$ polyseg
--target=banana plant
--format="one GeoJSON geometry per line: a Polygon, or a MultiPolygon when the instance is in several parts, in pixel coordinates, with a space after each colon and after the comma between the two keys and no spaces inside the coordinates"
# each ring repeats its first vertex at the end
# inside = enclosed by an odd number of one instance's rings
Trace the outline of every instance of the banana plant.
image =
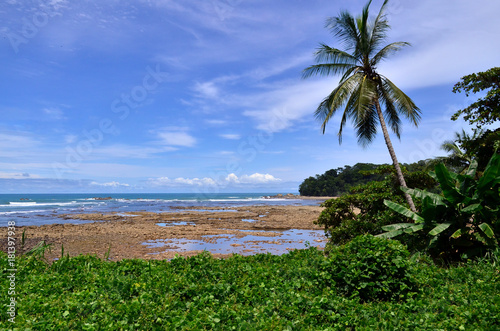
{"type": "Polygon", "coordinates": [[[500,154],[495,153],[489,162],[481,178],[476,179],[477,161],[472,161],[465,174],[457,174],[449,171],[441,162],[430,175],[437,180],[442,190],[442,196],[419,189],[400,188],[405,192],[422,201],[421,211],[416,213],[401,205],[388,200],[383,201],[385,205],[396,212],[408,218],[414,222],[393,224],[382,227],[386,232],[378,236],[392,238],[405,234],[417,233],[422,234],[427,243],[428,251],[433,255],[443,255],[451,256],[455,255],[469,257],[476,255],[482,250],[498,246],[497,238],[500,234],[500,154]]]}

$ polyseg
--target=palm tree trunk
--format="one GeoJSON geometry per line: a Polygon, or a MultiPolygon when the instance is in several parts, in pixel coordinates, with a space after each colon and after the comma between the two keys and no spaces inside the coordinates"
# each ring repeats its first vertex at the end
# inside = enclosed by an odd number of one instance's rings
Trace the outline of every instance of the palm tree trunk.
{"type": "MultiPolygon", "coordinates": [[[[397,174],[397,178],[401,186],[406,188],[407,186],[403,175],[398,161],[391,141],[389,135],[385,121],[383,115],[378,99],[374,101],[377,111],[377,112],[381,125],[385,141],[394,165],[397,174]]],[[[415,206],[411,196],[405,192],[404,194],[407,201],[412,211],[416,212],[415,206]]]]}

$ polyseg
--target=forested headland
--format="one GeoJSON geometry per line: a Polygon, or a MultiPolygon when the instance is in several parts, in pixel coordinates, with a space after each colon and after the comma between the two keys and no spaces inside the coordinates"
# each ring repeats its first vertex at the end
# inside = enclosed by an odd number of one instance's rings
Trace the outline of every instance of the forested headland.
{"type": "MultiPolygon", "coordinates": [[[[338,196],[348,192],[353,187],[375,181],[382,181],[387,174],[374,171],[381,166],[389,166],[385,164],[358,163],[353,166],[346,165],[335,169],[331,169],[320,175],[311,176],[303,181],[299,187],[299,193],[303,196],[338,196]]],[[[425,169],[426,165],[425,160],[410,164],[402,164],[402,166],[411,172],[416,171],[421,171],[425,169]]]]}

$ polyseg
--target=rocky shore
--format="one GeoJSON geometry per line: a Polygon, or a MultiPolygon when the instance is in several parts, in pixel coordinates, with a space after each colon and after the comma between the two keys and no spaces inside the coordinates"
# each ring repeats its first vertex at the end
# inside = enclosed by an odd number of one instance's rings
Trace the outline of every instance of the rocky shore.
{"type": "Polygon", "coordinates": [[[316,196],[306,196],[298,195],[290,193],[285,193],[287,194],[278,194],[271,196],[266,196],[263,198],[270,199],[297,199],[318,200],[323,201],[335,198],[337,197],[316,196]]]}
{"type": "MultiPolygon", "coordinates": [[[[212,255],[219,257],[224,257],[236,253],[245,255],[270,252],[280,254],[292,249],[305,248],[306,242],[321,249],[327,242],[322,228],[314,224],[323,208],[319,206],[277,206],[251,206],[232,208],[206,208],[202,210],[188,207],[160,213],[145,212],[94,214],[69,214],[62,217],[75,219],[93,221],[86,224],[59,224],[19,227],[18,232],[24,232],[27,245],[32,246],[41,241],[52,244],[52,250],[46,253],[46,257],[49,261],[60,257],[63,246],[65,255],[93,254],[104,258],[109,250],[109,259],[116,260],[127,258],[156,259],[169,259],[176,255],[185,256],[195,255],[211,247],[224,246],[224,250],[212,255]]],[[[2,244],[1,249],[6,251],[7,247],[2,244]]]]}

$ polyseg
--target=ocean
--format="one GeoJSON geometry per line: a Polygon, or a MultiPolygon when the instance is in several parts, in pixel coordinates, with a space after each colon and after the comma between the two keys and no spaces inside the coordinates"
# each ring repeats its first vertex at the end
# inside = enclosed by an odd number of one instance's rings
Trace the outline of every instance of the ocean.
{"type": "Polygon", "coordinates": [[[228,207],[254,205],[316,205],[320,202],[313,200],[291,199],[269,199],[265,197],[274,195],[274,193],[225,193],[213,194],[167,193],[162,194],[158,193],[150,194],[139,193],[135,194],[130,193],[124,194],[104,194],[0,194],[0,227],[6,227],[9,223],[15,221],[15,227],[35,225],[71,223],[76,224],[86,223],[90,221],[73,220],[60,218],[62,214],[90,213],[131,212],[135,211],[162,212],[174,211],[176,207],[196,206],[201,209],[208,207],[228,207]]]}

